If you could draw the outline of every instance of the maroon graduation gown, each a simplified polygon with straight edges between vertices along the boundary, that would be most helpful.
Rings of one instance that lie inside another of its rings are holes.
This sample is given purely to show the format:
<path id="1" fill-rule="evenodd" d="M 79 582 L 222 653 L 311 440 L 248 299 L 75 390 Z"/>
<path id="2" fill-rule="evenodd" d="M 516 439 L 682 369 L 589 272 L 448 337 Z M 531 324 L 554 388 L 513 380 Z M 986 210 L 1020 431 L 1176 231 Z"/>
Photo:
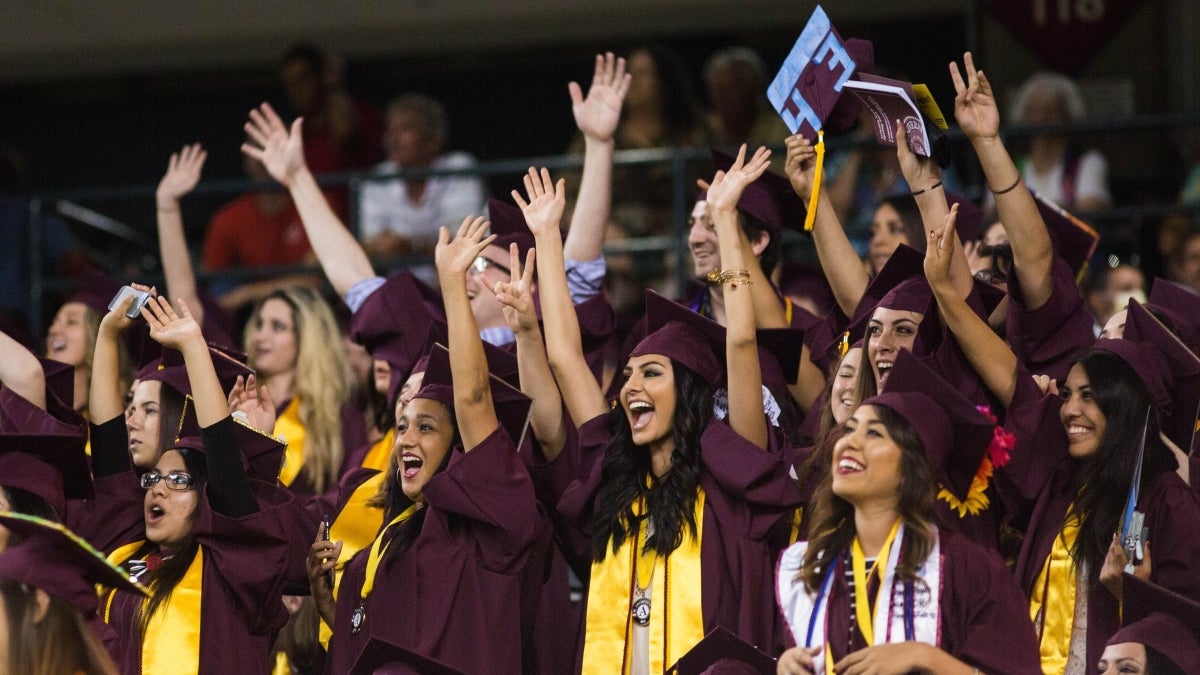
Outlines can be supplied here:
<path id="1" fill-rule="evenodd" d="M 996 553 L 948 530 L 940 529 L 942 584 L 940 600 L 940 649 L 985 673 L 1021 675 L 1040 672 L 1040 659 L 1036 635 L 1028 613 L 1028 603 Z M 866 647 L 860 634 L 855 630 L 853 643 L 847 643 L 852 610 L 844 570 L 846 556 L 834 573 L 827 618 L 830 647 L 835 663 L 850 653 Z"/>
<path id="2" fill-rule="evenodd" d="M 769 536 L 780 521 L 792 513 L 800 501 L 795 482 L 788 475 L 789 466 L 778 451 L 763 450 L 738 435 L 727 424 L 712 420 L 701 435 L 701 486 L 705 492 L 701 549 L 701 602 L 705 633 L 721 626 L 771 655 L 778 654 L 773 582 L 774 560 L 779 551 Z M 573 530 L 567 537 L 574 543 L 574 555 L 579 559 L 590 559 L 595 503 L 601 483 L 601 462 L 610 438 L 607 413 L 587 422 L 580 430 L 579 456 L 575 458 L 576 466 L 587 467 L 586 476 L 575 480 L 565 491 L 558 508 Z"/>
<path id="3" fill-rule="evenodd" d="M 1059 418 L 1060 398 L 1042 394 L 1024 370 L 1019 368 L 1017 389 L 1009 412 L 1006 427 L 1017 435 L 1018 443 L 1009 465 L 997 471 L 998 485 L 1012 513 L 1022 520 L 1028 513 L 1028 525 L 1014 572 L 1020 586 L 1028 598 L 1059 533 L 1074 495 L 1070 492 L 1071 474 L 1078 467 L 1067 451 L 1065 434 Z M 1137 509 L 1146 515 L 1152 563 L 1151 581 L 1194 599 L 1200 599 L 1200 533 L 1200 500 L 1174 471 L 1165 471 L 1146 482 L 1139 494 Z M 1097 663 L 1108 639 L 1120 628 L 1119 602 L 1103 585 L 1096 583 L 1088 589 L 1087 664 Z"/>
<path id="4" fill-rule="evenodd" d="M 365 621 L 359 634 L 351 633 L 351 616 L 359 604 L 369 549 L 348 562 L 341 583 L 326 669 L 331 674 L 347 673 L 368 640 L 374 635 L 468 673 L 521 673 L 521 576 L 536 535 L 538 519 L 532 483 L 506 432 L 500 427 L 468 454 L 456 453 L 446 470 L 432 477 L 424 490 L 427 512 L 420 534 L 407 551 L 384 561 L 379 567 L 373 591 L 365 601 Z"/>
<path id="5" fill-rule="evenodd" d="M 1064 381 L 1074 357 L 1094 343 L 1093 318 L 1086 308 L 1070 267 L 1063 259 L 1056 256 L 1051 270 L 1052 290 L 1050 298 L 1036 310 L 1029 309 L 1024 300 L 1019 283 L 1019 277 L 1015 272 L 1009 276 L 1008 287 L 1010 300 L 1006 329 L 1007 340 L 1021 363 L 1032 373 L 1049 375 L 1060 382 Z"/>

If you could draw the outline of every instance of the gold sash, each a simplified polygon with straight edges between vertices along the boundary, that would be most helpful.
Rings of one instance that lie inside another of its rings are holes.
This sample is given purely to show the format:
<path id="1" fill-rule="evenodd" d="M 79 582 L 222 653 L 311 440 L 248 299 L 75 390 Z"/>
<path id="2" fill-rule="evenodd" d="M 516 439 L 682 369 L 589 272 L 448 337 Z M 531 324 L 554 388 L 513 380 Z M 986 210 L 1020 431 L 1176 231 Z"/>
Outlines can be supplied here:
<path id="1" fill-rule="evenodd" d="M 281 437 L 286 444 L 284 462 L 279 474 L 279 482 L 285 486 L 290 486 L 294 481 L 304 466 L 304 445 L 306 430 L 299 416 L 300 396 L 294 396 L 282 413 L 277 416 L 274 431 L 277 436 Z"/>
<path id="2" fill-rule="evenodd" d="M 380 491 L 388 475 L 382 472 L 363 482 L 352 494 L 330 527 L 330 540 L 343 542 L 343 547 L 334 571 L 333 597 L 336 599 L 345 564 L 361 550 L 371 545 L 383 524 L 383 509 L 369 506 L 368 502 Z M 319 639 L 326 648 L 332 635 L 332 629 L 322 620 L 320 624 Z"/>
<path id="3" fill-rule="evenodd" d="M 694 517 L 697 525 L 697 535 L 694 539 L 685 531 L 682 544 L 667 557 L 654 556 L 649 631 L 649 672 L 662 673 L 704 638 L 701 584 L 701 548 L 705 494 L 698 488 Z M 592 563 L 587 609 L 583 669 L 584 674 L 606 675 L 631 672 L 632 635 L 634 628 L 632 618 L 635 559 L 649 563 L 651 557 L 635 555 L 635 542 L 645 543 L 644 522 L 639 531 L 626 538 L 617 552 L 608 554 L 603 561 Z M 645 507 L 640 499 L 633 507 L 639 516 Z M 638 576 L 647 576 L 641 569 Z"/>
<path id="4" fill-rule="evenodd" d="M 1051 551 L 1033 586 L 1030 601 L 1030 614 L 1039 632 L 1042 669 L 1044 673 L 1064 673 L 1069 659 L 1076 601 L 1076 567 L 1070 552 L 1079 533 L 1079 518 L 1071 504 L 1060 534 L 1054 540 Z"/>
<path id="5" fill-rule="evenodd" d="M 361 463 L 361 467 L 373 469 L 383 472 L 387 471 L 392 453 L 395 437 L 395 427 L 389 429 L 387 433 L 369 449 Z"/>
<path id="6" fill-rule="evenodd" d="M 198 548 L 195 556 L 183 577 L 172 591 L 170 596 L 158 609 L 146 626 L 141 645 L 141 675 L 193 674 L 199 672 L 203 561 L 203 548 Z M 139 541 L 119 548 L 109 556 L 109 561 L 120 566 L 145 543 Z M 110 589 L 104 604 L 103 619 L 110 623 L 112 604 L 116 591 Z M 142 602 L 142 612 L 147 611 L 149 599 Z"/>

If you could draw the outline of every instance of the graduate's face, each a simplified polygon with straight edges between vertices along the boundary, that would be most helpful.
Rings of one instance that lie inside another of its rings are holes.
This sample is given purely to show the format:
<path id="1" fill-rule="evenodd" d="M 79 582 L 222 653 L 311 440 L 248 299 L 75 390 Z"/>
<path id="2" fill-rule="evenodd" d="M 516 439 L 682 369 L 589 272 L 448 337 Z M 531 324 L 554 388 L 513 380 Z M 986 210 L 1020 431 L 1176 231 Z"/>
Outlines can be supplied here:
<path id="1" fill-rule="evenodd" d="M 195 485 L 186 490 L 177 490 L 168 488 L 168 481 L 160 480 L 146 491 L 144 502 L 144 514 L 147 540 L 157 544 L 162 547 L 173 547 L 185 540 L 191 531 L 199 501 L 199 488 Z M 177 450 L 168 450 L 159 458 L 154 467 L 159 474 L 165 476 L 173 472 L 189 474 L 182 455 Z"/>
<path id="2" fill-rule="evenodd" d="M 859 347 L 855 347 L 848 350 L 846 354 L 842 359 L 834 375 L 830 398 L 830 403 L 834 420 L 839 424 L 843 423 L 853 414 L 853 404 L 854 386 L 858 376 L 858 370 L 861 364 L 863 349 Z"/>
<path id="3" fill-rule="evenodd" d="M 1105 324 L 1099 336 L 1100 339 L 1123 339 L 1123 335 L 1128 314 L 1128 309 L 1122 309 L 1112 315 Z"/>
<path id="4" fill-rule="evenodd" d="M 478 271 L 473 267 L 468 270 L 466 277 L 468 298 L 479 329 L 489 328 L 506 325 L 502 307 L 492 290 L 497 282 L 506 282 L 511 279 L 510 260 L 509 252 L 499 246 L 493 244 L 484 249 L 480 255 L 487 263 L 484 271 Z"/>
<path id="5" fill-rule="evenodd" d="M 159 458 L 160 430 L 161 417 L 160 413 L 161 381 L 136 381 L 131 389 L 131 399 L 125 410 L 125 420 L 128 436 L 128 449 L 133 465 L 139 469 L 150 469 Z"/>
<path id="6" fill-rule="evenodd" d="M 1063 402 L 1060 411 L 1060 419 L 1067 436 L 1069 454 L 1075 458 L 1089 457 L 1095 453 L 1106 430 L 1106 417 L 1093 396 L 1087 372 L 1081 364 L 1074 364 L 1070 370 L 1064 384 L 1058 388 Z"/>
<path id="7" fill-rule="evenodd" d="M 288 372 L 295 369 L 298 351 L 298 342 L 292 309 L 286 301 L 278 298 L 271 298 L 263 303 L 254 319 L 254 329 L 251 335 L 250 350 L 254 366 L 260 376 L 269 376 Z"/>
<path id="8" fill-rule="evenodd" d="M 898 500 L 901 477 L 902 450 L 892 437 L 887 427 L 879 418 L 875 406 L 860 406 L 845 423 L 845 434 L 836 442 L 832 459 L 832 489 L 835 494 L 857 507 L 882 501 L 892 503 Z"/>
<path id="9" fill-rule="evenodd" d="M 1124 643 L 1111 644 L 1106 647 L 1100 659 L 1097 670 L 1098 675 L 1141 675 L 1146 673 L 1146 649 L 1142 643 L 1128 642 Z"/>
<path id="10" fill-rule="evenodd" d="M 87 306 L 78 302 L 68 302 L 60 307 L 48 331 L 46 342 L 46 357 L 74 366 L 85 364 L 89 340 L 87 336 Z"/>
<path id="11" fill-rule="evenodd" d="M 707 201 L 700 200 L 696 202 L 690 217 L 690 226 L 688 244 L 691 253 L 693 265 L 693 276 L 698 279 L 706 279 L 708 273 L 718 268 L 720 259 L 719 244 L 713 223 L 707 212 Z"/>
<path id="12" fill-rule="evenodd" d="M 882 390 L 899 350 L 912 351 L 923 314 L 917 312 L 877 307 L 867 325 L 867 353 L 879 390 Z"/>
<path id="13" fill-rule="evenodd" d="M 454 436 L 454 424 L 448 409 L 442 403 L 426 398 L 414 398 L 406 406 L 397 421 L 395 445 L 393 449 L 403 492 L 413 502 L 423 501 L 424 487 L 437 471 L 451 448 Z"/>
<path id="14" fill-rule="evenodd" d="M 879 271 L 900 244 L 912 245 L 898 210 L 888 204 L 883 204 L 876 209 L 870 229 L 869 250 L 868 256 L 871 267 L 875 272 Z"/>
<path id="15" fill-rule="evenodd" d="M 650 446 L 652 450 L 671 449 L 673 420 L 676 406 L 676 393 L 673 367 L 668 356 L 654 354 L 630 357 L 624 371 L 626 380 L 620 392 L 620 400 L 631 428 L 633 442 L 639 446 Z"/>

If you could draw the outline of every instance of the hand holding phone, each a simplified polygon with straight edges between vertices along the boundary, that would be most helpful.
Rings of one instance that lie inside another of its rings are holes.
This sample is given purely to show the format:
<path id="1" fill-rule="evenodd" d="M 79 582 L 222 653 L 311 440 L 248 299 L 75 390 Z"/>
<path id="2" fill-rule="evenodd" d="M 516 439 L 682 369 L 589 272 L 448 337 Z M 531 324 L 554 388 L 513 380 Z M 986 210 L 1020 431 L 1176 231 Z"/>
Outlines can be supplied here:
<path id="1" fill-rule="evenodd" d="M 322 535 L 324 541 L 330 541 L 331 520 L 329 515 L 324 515 L 322 522 Z M 333 570 L 332 569 L 325 571 L 325 577 L 331 591 L 333 590 L 335 578 Z"/>
<path id="2" fill-rule="evenodd" d="M 110 311 L 116 309 L 128 296 L 133 296 L 134 300 L 130 307 L 125 313 L 126 318 L 134 319 L 140 316 L 140 311 L 146 304 L 152 295 L 149 292 L 136 289 L 128 285 L 126 285 L 121 288 L 107 306 Z"/>

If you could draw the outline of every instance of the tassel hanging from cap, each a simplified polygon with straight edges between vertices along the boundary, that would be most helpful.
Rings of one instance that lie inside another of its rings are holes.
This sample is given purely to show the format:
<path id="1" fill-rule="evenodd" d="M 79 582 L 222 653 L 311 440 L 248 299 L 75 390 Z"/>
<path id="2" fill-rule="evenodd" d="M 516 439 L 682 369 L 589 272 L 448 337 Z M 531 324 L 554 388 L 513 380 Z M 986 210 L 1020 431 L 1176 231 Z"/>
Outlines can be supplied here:
<path id="1" fill-rule="evenodd" d="M 817 142 L 814 148 L 816 155 L 813 181 L 804 226 L 805 232 L 811 232 L 813 228 L 815 219 L 823 170 L 823 160 L 825 152 L 825 147 L 823 137 L 823 130 L 817 130 Z"/>

